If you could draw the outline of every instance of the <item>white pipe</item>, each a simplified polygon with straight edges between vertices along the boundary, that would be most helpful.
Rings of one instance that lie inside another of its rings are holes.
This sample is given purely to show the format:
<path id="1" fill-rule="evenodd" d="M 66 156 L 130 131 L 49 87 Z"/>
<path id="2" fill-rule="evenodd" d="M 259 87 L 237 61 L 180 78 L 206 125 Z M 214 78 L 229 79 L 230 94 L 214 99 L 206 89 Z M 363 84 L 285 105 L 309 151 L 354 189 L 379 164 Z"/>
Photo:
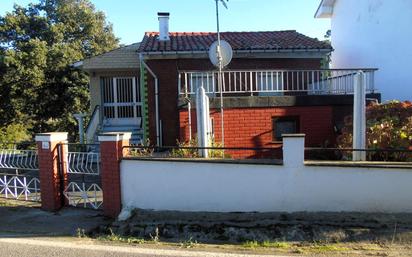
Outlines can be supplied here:
<path id="1" fill-rule="evenodd" d="M 209 146 L 208 139 L 208 127 L 209 123 L 208 118 L 208 113 L 209 113 L 207 109 L 208 106 L 207 101 L 208 103 L 208 98 L 205 93 L 203 86 L 202 86 L 197 89 L 196 98 L 197 125 L 197 130 L 198 146 L 203 148 L 203 149 L 199 149 L 199 155 L 205 158 L 209 157 L 208 156 L 208 150 L 204 148 Z"/>
<path id="2" fill-rule="evenodd" d="M 158 94 L 158 79 L 156 75 L 144 61 L 143 56 L 144 55 L 140 54 L 139 53 L 140 61 L 149 72 L 151 74 L 155 81 L 155 110 L 156 128 L 156 146 L 161 146 L 160 138 L 159 113 Z"/>
<path id="3" fill-rule="evenodd" d="M 365 83 L 365 79 L 364 72 L 360 71 L 354 76 L 354 95 L 353 118 L 353 149 L 366 149 L 366 112 Z M 353 151 L 353 161 L 366 161 L 366 151 Z"/>

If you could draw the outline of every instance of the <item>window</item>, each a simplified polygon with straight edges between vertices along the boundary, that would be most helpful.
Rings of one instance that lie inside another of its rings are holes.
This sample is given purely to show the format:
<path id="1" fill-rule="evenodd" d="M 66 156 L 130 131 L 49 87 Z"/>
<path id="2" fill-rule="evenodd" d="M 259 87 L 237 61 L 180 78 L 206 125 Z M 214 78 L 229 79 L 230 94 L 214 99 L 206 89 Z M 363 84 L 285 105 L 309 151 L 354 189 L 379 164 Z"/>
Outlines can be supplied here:
<path id="1" fill-rule="evenodd" d="M 282 139 L 282 134 L 298 133 L 299 131 L 299 117 L 297 116 L 287 116 L 283 117 L 274 117 L 272 118 L 273 130 L 273 141 L 281 141 Z"/>

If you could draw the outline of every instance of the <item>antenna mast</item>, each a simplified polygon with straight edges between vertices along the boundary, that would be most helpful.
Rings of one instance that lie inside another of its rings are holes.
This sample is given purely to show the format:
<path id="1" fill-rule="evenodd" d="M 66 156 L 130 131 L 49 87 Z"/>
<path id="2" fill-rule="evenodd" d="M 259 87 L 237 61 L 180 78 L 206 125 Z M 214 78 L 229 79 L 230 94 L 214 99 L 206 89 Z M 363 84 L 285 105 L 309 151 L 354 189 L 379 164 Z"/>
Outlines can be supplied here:
<path id="1" fill-rule="evenodd" d="M 221 44 L 220 32 L 219 15 L 219 6 L 218 2 L 221 1 L 224 7 L 227 9 L 227 4 L 226 6 L 225 0 L 215 0 L 216 4 L 216 12 L 217 32 L 217 39 L 218 43 L 217 48 L 218 70 L 218 87 L 220 91 L 220 102 L 221 122 L 221 135 L 222 145 L 224 148 L 224 116 L 223 111 L 224 113 L 223 106 L 223 96 L 222 75 L 222 65 Z"/>

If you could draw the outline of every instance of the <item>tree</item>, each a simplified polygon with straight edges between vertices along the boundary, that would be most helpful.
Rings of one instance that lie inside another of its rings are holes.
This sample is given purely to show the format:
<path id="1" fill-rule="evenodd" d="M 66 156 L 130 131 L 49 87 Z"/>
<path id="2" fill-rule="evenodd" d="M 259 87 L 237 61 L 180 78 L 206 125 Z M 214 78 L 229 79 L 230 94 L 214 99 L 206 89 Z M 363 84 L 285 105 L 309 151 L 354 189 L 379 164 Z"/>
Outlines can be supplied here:
<path id="1" fill-rule="evenodd" d="M 370 149 L 399 149 L 412 150 L 412 103 L 408 101 L 402 102 L 394 101 L 382 104 L 373 104 L 368 107 L 366 112 L 367 124 L 367 147 Z M 412 153 L 391 152 L 373 152 L 369 154 L 372 160 L 384 160 L 401 161 L 408 160 L 412 161 Z M 338 138 L 338 145 L 342 148 L 352 148 L 352 116 L 345 117 L 345 126 L 342 131 L 342 133 Z"/>
<path id="2" fill-rule="evenodd" d="M 30 4 L 25 7 L 15 5 L 13 11 L 0 17 L 0 126 L 7 126 L 11 124 L 25 124 L 34 133 L 49 131 L 68 131 L 73 139 L 77 126 L 73 114 L 79 112 L 86 112 L 89 108 L 88 76 L 82 71 L 73 67 L 74 62 L 117 48 L 118 41 L 113 32 L 111 24 L 107 22 L 104 14 L 96 10 L 93 4 L 88 0 L 41 0 L 36 4 Z"/>

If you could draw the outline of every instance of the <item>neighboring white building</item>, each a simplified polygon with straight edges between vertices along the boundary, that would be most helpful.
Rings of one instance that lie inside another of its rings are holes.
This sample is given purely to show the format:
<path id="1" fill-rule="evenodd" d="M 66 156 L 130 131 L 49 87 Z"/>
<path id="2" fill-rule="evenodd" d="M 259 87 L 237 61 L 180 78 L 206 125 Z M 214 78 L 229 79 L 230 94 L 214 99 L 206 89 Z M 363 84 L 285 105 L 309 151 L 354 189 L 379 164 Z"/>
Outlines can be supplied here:
<path id="1" fill-rule="evenodd" d="M 332 68 L 339 68 L 355 67 L 360 68 L 369 67 L 380 68 L 376 75 L 376 87 L 382 94 L 382 100 L 398 99 L 403 100 L 412 100 L 412 19 L 412 0 L 322 0 L 314 17 L 319 18 L 331 18 L 332 45 L 335 50 L 332 54 Z"/>

